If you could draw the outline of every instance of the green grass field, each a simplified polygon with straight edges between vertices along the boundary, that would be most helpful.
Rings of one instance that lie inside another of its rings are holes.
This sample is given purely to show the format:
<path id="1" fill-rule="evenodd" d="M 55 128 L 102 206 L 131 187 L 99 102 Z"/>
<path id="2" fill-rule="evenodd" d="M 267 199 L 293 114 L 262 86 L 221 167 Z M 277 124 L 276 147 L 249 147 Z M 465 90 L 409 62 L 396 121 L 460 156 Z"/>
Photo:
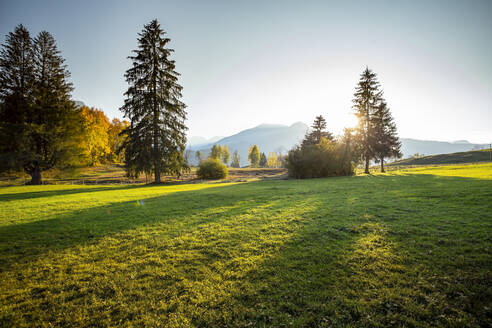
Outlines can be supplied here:
<path id="1" fill-rule="evenodd" d="M 490 149 L 484 149 L 486 150 L 481 150 L 462 152 L 444 154 L 424 156 L 415 158 L 410 158 L 397 161 L 387 164 L 389 166 L 398 166 L 421 165 L 431 165 L 454 164 L 474 163 L 483 162 L 490 162 L 491 158 Z"/>
<path id="2" fill-rule="evenodd" d="M 0 193 L 0 327 L 285 327 L 484 327 L 492 325 L 492 164 L 475 165 L 422 168 L 379 175 L 307 180 L 276 180 L 239 183 L 202 183 L 161 186 L 130 185 L 88 186 L 63 185 L 2 187 Z"/>

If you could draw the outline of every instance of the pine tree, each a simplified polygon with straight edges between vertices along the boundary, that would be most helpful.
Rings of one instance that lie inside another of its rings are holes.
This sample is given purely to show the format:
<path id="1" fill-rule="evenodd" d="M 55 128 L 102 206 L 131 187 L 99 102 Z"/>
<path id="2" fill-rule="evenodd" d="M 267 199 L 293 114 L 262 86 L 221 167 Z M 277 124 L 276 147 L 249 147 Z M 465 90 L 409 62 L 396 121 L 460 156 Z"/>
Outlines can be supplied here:
<path id="1" fill-rule="evenodd" d="M 307 133 L 302 143 L 303 146 L 319 144 L 321 142 L 321 138 L 323 137 L 329 140 L 334 140 L 333 134 L 326 130 L 326 121 L 322 115 L 318 115 L 315 119 L 311 127 L 311 131 Z"/>
<path id="2" fill-rule="evenodd" d="M 259 149 L 257 145 L 254 145 L 249 148 L 248 156 L 248 160 L 250 163 L 250 167 L 254 168 L 258 167 L 260 160 L 260 153 Z"/>
<path id="3" fill-rule="evenodd" d="M 371 120 L 371 123 L 373 127 L 373 139 L 372 143 L 374 146 L 374 153 L 381 166 L 381 172 L 384 172 L 384 159 L 394 157 L 399 158 L 403 155 L 400 150 L 401 146 L 397 133 L 396 125 L 393 120 L 393 118 L 387 105 L 383 98 L 381 100 L 375 111 Z"/>
<path id="4" fill-rule="evenodd" d="M 126 98 L 121 110 L 130 120 L 130 125 L 125 132 L 129 135 L 125 145 L 131 152 L 126 151 L 126 164 L 128 172 L 137 175 L 150 169 L 154 173 L 155 183 L 160 182 L 161 173 L 180 175 L 182 170 L 188 169 L 183 154 L 186 144 L 186 137 L 185 132 L 187 128 L 184 123 L 186 118 L 185 105 L 181 100 L 182 96 L 182 88 L 178 83 L 179 74 L 175 70 L 175 62 L 169 58 L 173 50 L 165 47 L 171 40 L 163 36 L 166 34 L 155 19 L 145 26 L 138 39 L 138 49 L 134 51 L 135 55 L 129 57 L 133 63 L 132 67 L 126 71 L 125 76 L 126 80 L 130 86 L 125 93 Z"/>
<path id="5" fill-rule="evenodd" d="M 357 134 L 356 140 L 360 143 L 358 145 L 361 149 L 361 155 L 362 159 L 365 163 L 365 173 L 369 174 L 369 161 L 375 157 L 372 132 L 371 118 L 377 107 L 381 99 L 382 93 L 379 89 L 380 86 L 375 73 L 367 68 L 362 73 L 355 92 L 353 102 L 354 103 L 353 108 L 358 119 Z"/>
<path id="6" fill-rule="evenodd" d="M 235 168 L 239 168 L 240 166 L 240 156 L 237 150 L 233 153 L 232 157 L 231 166 Z"/>
<path id="7" fill-rule="evenodd" d="M 265 154 L 265 153 L 262 152 L 260 157 L 259 166 L 262 167 L 266 167 L 267 165 L 267 158 Z"/>
<path id="8" fill-rule="evenodd" d="M 74 104 L 71 98 L 72 85 L 68 81 L 70 75 L 54 39 L 50 33 L 43 31 L 32 41 L 29 32 L 21 24 L 7 38 L 7 43 L 1 53 L 0 93 L 2 98 L 1 113 L 3 149 L 1 151 L 10 162 L 2 168 L 17 168 L 22 167 L 32 178 L 31 184 L 42 184 L 42 172 L 64 162 L 67 163 L 73 155 L 73 151 L 76 147 L 75 134 L 77 130 L 77 118 Z"/>

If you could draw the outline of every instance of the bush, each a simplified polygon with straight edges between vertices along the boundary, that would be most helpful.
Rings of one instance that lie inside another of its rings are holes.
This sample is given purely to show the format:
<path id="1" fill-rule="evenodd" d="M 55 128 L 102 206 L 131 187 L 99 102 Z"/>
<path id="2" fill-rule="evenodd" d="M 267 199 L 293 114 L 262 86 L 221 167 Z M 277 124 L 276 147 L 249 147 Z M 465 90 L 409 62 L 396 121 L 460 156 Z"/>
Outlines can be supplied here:
<path id="1" fill-rule="evenodd" d="M 200 162 L 199 167 L 197 171 L 197 174 L 200 179 L 222 179 L 227 177 L 228 173 L 227 167 L 218 159 L 208 159 L 208 160 Z"/>
<path id="2" fill-rule="evenodd" d="M 315 178 L 335 176 L 345 176 L 354 174 L 354 166 L 352 162 L 352 156 L 348 145 L 340 142 L 330 141 L 323 138 L 319 144 L 299 146 L 289 151 L 286 161 L 286 166 L 291 177 L 298 178 Z"/>

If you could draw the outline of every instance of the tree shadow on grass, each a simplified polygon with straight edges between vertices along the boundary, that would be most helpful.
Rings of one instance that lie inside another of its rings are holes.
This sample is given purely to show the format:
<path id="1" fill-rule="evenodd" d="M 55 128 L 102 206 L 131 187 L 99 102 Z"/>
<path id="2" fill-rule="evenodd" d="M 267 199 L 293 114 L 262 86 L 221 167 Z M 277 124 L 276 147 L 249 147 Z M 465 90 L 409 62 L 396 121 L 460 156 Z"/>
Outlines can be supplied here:
<path id="1" fill-rule="evenodd" d="M 21 192 L 0 194 L 0 202 L 30 199 L 46 197 L 61 196 L 83 193 L 99 192 L 121 190 L 127 190 L 145 188 L 154 187 L 157 185 L 148 185 L 136 184 L 130 185 L 113 185 L 104 187 L 88 186 L 80 186 L 79 188 L 50 190 L 34 191 Z M 4 188 L 10 188 L 9 186 Z"/>
<path id="2" fill-rule="evenodd" d="M 168 226 L 170 236 L 185 231 L 194 229 L 198 225 L 214 221 L 218 212 L 222 218 L 270 202 L 276 198 L 274 194 L 259 196 L 251 186 L 259 185 L 254 182 L 247 186 L 243 184 L 216 187 L 199 190 L 175 192 L 156 197 L 143 198 L 86 209 L 41 220 L 5 226 L 0 227 L 0 270 L 5 270 L 12 265 L 29 261 L 44 253 L 51 251 L 59 251 L 78 244 L 95 243 L 102 237 L 147 225 L 164 224 Z"/>
<path id="3" fill-rule="evenodd" d="M 122 273 L 98 267 L 98 274 L 90 275 L 92 290 L 83 299 L 108 300 L 102 308 L 87 302 L 83 310 L 91 315 L 85 325 L 102 326 L 105 319 L 108 325 L 127 324 L 144 325 L 139 319 L 144 315 L 169 326 L 229 327 L 234 326 L 264 327 L 290 325 L 299 327 L 348 326 L 403 326 L 452 325 L 454 319 L 465 318 L 471 326 L 483 319 L 484 314 L 453 301 L 447 299 L 440 276 L 462 275 L 468 278 L 474 269 L 485 270 L 475 258 L 470 256 L 470 270 L 453 271 L 446 261 L 454 246 L 451 242 L 462 232 L 449 225 L 450 234 L 443 238 L 441 230 L 449 215 L 454 215 L 455 222 L 467 222 L 466 230 L 476 237 L 481 227 L 477 218 L 467 221 L 470 211 L 480 213 L 486 208 L 490 184 L 464 178 L 437 178 L 406 176 L 396 178 L 382 177 L 263 182 L 178 193 L 147 199 L 142 206 L 129 202 L 81 211 L 73 216 L 62 216 L 46 221 L 21 225 L 20 230 L 0 230 L 11 235 L 7 241 L 12 242 L 26 235 L 32 242 L 22 241 L 29 252 L 24 264 L 34 263 L 48 251 L 56 252 L 75 245 L 97 245 L 103 237 L 149 225 L 167 224 L 166 229 L 158 227 L 160 235 L 170 240 L 149 242 L 144 239 L 135 243 L 125 240 L 113 253 L 135 254 L 139 262 Z M 78 290 L 76 284 L 67 286 L 63 282 L 44 295 L 42 306 L 52 305 L 53 309 L 59 310 L 55 292 L 59 289 Z M 56 279 L 59 273 L 56 267 L 41 278 Z M 64 313 L 77 310 L 77 304 L 64 303 Z M 481 280 L 474 290 L 487 289 L 487 280 Z M 90 258 L 102 256 L 84 247 Z M 463 204 L 446 212 L 457 199 Z M 123 285 L 131 274 L 133 287 Z M 468 298 L 473 296 L 469 289 L 460 289 Z M 418 240 L 427 229 L 428 240 Z M 464 186 L 470 187 L 471 194 L 462 193 Z M 23 253 L 9 249 L 10 253 L 21 257 Z M 491 221 L 488 211 L 481 219 Z M 128 249 L 143 244 L 148 248 Z M 13 257 L 6 264 L 17 264 Z M 431 208 L 437 210 L 429 220 Z M 450 317 L 438 318 L 441 312 Z M 52 309 L 51 318 L 58 318 Z M 37 243 L 44 243 L 38 250 Z"/>

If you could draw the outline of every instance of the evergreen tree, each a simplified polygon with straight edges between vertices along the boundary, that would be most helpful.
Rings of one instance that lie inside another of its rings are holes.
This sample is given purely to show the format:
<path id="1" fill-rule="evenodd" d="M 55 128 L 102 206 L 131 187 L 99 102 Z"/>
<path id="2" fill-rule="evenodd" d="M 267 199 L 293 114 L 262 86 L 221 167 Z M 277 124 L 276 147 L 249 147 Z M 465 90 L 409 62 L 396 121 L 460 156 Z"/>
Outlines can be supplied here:
<path id="1" fill-rule="evenodd" d="M 361 157 L 365 164 L 365 173 L 369 174 L 369 166 L 370 160 L 374 158 L 375 154 L 374 146 L 373 142 L 374 142 L 371 118 L 381 100 L 382 93 L 379 89 L 380 86 L 375 73 L 367 68 L 362 73 L 355 92 L 353 102 L 354 103 L 353 108 L 358 119 L 358 125 L 356 131 L 358 136 L 354 139 L 360 144 L 358 146 L 361 150 Z"/>
<path id="2" fill-rule="evenodd" d="M 248 156 L 248 160 L 250 163 L 250 167 L 254 168 L 258 167 L 260 160 L 260 153 L 259 149 L 257 145 L 254 145 L 249 148 Z"/>
<path id="3" fill-rule="evenodd" d="M 380 161 L 381 167 L 381 172 L 384 172 L 384 159 L 394 157 L 399 158 L 403 155 L 400 150 L 401 146 L 397 133 L 396 125 L 386 103 L 382 98 L 374 113 L 371 122 L 373 129 L 373 139 L 372 143 L 374 146 L 374 153 L 377 160 Z"/>
<path id="4" fill-rule="evenodd" d="M 1 170 L 18 169 L 23 169 L 22 161 L 19 160 L 19 155 L 24 154 L 24 140 L 26 132 L 26 123 L 30 115 L 31 107 L 33 102 L 32 93 L 34 78 L 34 66 L 32 48 L 32 39 L 27 29 L 21 24 L 15 28 L 14 32 L 10 32 L 6 37 L 5 44 L 2 44 L 2 49 L 0 53 L 0 136 Z"/>
<path id="5" fill-rule="evenodd" d="M 231 166 L 235 168 L 239 168 L 240 166 L 240 156 L 237 150 L 233 153 L 232 157 Z"/>
<path id="6" fill-rule="evenodd" d="M 315 119 L 311 127 L 311 131 L 307 133 L 302 143 L 302 146 L 319 144 L 321 142 L 321 138 L 323 137 L 329 140 L 334 140 L 333 134 L 326 130 L 326 121 L 322 115 L 318 115 Z"/>
<path id="7" fill-rule="evenodd" d="M 262 167 L 266 167 L 267 165 L 267 158 L 265 154 L 265 153 L 262 152 L 260 157 L 259 166 Z"/>
<path id="8" fill-rule="evenodd" d="M 223 163 L 227 165 L 230 159 L 230 153 L 227 145 L 223 145 L 221 148 L 221 152 L 220 156 Z"/>
<path id="9" fill-rule="evenodd" d="M 28 32 L 21 24 L 7 38 L 7 43 L 3 47 L 0 58 L 1 119 L 2 147 L 3 159 L 8 159 L 8 164 L 2 163 L 2 168 L 23 168 L 32 178 L 31 184 L 41 184 L 43 171 L 70 160 L 76 148 L 75 133 L 77 129 L 77 118 L 74 104 L 71 98 L 72 85 L 68 81 L 70 75 L 54 39 L 50 33 L 43 31 L 32 41 Z"/>
<path id="10" fill-rule="evenodd" d="M 187 128 L 184 123 L 186 118 L 185 105 L 181 100 L 182 87 L 178 83 L 179 74 L 175 70 L 175 62 L 169 58 L 173 50 L 166 47 L 171 40 L 163 36 L 166 34 L 155 19 L 145 26 L 138 39 L 138 49 L 134 51 L 135 55 L 129 57 L 133 63 L 132 67 L 126 71 L 125 76 L 126 80 L 130 86 L 125 93 L 126 98 L 121 110 L 130 120 L 130 125 L 126 130 L 128 137 L 125 146 L 131 150 L 126 155 L 126 164 L 128 172 L 137 175 L 150 169 L 154 173 L 155 183 L 160 182 L 161 173 L 180 175 L 181 171 L 188 168 L 183 155 L 186 143 L 186 137 L 185 132 Z"/>

